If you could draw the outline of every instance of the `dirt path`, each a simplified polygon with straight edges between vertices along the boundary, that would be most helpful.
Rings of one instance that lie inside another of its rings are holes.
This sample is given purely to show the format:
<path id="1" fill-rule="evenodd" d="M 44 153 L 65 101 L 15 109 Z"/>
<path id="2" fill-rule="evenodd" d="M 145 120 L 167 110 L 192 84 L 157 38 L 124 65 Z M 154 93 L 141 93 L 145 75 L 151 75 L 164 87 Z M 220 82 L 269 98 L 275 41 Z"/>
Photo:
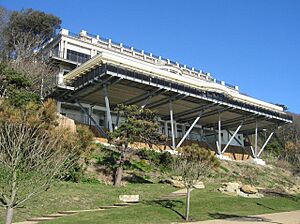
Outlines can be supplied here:
<path id="1" fill-rule="evenodd" d="M 193 222 L 193 224 L 235 224 L 239 223 L 244 224 L 292 224 L 300 224 L 300 210 L 296 210 L 298 211 L 287 212 L 268 214 L 261 215 L 245 216 L 240 216 L 230 215 L 224 214 L 224 219 L 212 220 L 196 222 Z"/>

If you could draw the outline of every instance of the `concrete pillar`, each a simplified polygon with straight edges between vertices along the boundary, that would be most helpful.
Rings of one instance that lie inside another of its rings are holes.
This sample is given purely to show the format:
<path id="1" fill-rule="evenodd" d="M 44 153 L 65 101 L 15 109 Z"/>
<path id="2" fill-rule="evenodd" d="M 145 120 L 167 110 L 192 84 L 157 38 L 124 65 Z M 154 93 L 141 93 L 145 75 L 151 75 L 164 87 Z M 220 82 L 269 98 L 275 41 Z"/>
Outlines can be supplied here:
<path id="1" fill-rule="evenodd" d="M 60 115 L 61 111 L 61 102 L 59 101 L 57 101 L 57 113 L 59 113 Z"/>
<path id="2" fill-rule="evenodd" d="M 169 136 L 168 133 L 168 123 L 166 120 L 164 123 L 165 135 L 168 136 Z"/>

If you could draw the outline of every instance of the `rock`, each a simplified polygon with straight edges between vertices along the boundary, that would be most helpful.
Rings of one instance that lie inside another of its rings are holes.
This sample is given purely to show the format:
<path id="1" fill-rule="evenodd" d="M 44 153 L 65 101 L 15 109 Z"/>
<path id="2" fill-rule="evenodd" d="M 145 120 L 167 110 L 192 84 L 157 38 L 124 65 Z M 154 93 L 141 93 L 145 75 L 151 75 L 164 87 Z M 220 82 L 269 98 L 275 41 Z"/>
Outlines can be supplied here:
<path id="1" fill-rule="evenodd" d="M 237 195 L 242 197 L 249 198 L 260 198 L 264 197 L 264 195 L 259 193 L 253 194 L 248 194 L 241 191 L 237 192 Z"/>
<path id="2" fill-rule="evenodd" d="M 171 180 L 173 179 L 169 180 L 169 183 L 173 186 L 179 188 L 185 188 L 184 182 L 183 181 L 175 180 Z"/>
<path id="3" fill-rule="evenodd" d="M 75 122 L 74 120 L 60 114 L 58 116 L 58 128 L 62 128 L 69 129 L 72 133 L 76 133 L 76 127 Z"/>
<path id="4" fill-rule="evenodd" d="M 300 185 L 294 185 L 290 188 L 284 190 L 289 194 L 300 194 Z"/>
<path id="5" fill-rule="evenodd" d="M 194 184 L 193 188 L 198 189 L 204 189 L 205 187 L 202 181 L 198 181 Z"/>
<path id="6" fill-rule="evenodd" d="M 220 191 L 226 193 L 234 193 L 238 191 L 239 191 L 240 185 L 242 184 L 235 182 L 227 182 L 229 183 L 224 183 L 222 187 L 218 189 Z"/>
<path id="7" fill-rule="evenodd" d="M 119 200 L 123 202 L 130 203 L 139 202 L 139 195 L 119 195 Z"/>
<path id="8" fill-rule="evenodd" d="M 80 201 L 80 198 L 78 197 L 73 197 L 73 200 L 76 201 Z"/>
<path id="9" fill-rule="evenodd" d="M 258 191 L 254 186 L 248 185 L 244 185 L 239 189 L 243 192 L 249 194 L 254 194 L 258 193 Z"/>
<path id="10" fill-rule="evenodd" d="M 255 193 L 257 194 L 248 194 L 248 197 L 251 198 L 260 198 L 264 197 L 264 195 L 259 193 Z"/>
<path id="11" fill-rule="evenodd" d="M 172 176 L 171 179 L 179 181 L 182 181 L 182 177 L 180 176 Z"/>

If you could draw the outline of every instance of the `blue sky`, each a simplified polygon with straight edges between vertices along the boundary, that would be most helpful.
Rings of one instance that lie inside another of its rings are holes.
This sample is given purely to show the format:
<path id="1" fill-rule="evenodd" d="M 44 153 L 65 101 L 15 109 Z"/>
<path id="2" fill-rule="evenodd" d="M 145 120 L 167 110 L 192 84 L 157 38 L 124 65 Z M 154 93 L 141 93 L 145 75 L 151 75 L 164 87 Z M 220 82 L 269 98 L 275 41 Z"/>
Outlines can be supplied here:
<path id="1" fill-rule="evenodd" d="M 291 112 L 300 113 L 300 1 L 296 0 L 193 0 L 188 1 L 170 0 L 150 0 L 146 1 L 136 0 L 108 0 L 104 1 L 80 0 L 45 0 L 41 1 L 31 0 L 1 0 L 0 4 L 11 10 L 18 10 L 29 7 L 57 15 L 63 20 L 62 26 L 74 32 L 78 32 L 83 29 L 95 34 L 165 57 L 210 73 L 217 79 L 239 86 L 241 91 L 268 102 L 286 104 Z"/>

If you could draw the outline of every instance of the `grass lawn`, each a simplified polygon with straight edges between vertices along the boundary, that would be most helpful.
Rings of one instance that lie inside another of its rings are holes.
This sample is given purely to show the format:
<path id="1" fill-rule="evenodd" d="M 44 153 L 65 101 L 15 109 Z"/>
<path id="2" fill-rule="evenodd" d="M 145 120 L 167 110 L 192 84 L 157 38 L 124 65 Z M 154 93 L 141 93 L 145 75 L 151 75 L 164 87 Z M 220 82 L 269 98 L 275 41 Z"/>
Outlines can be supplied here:
<path id="1" fill-rule="evenodd" d="M 118 195 L 123 194 L 140 194 L 141 199 L 141 203 L 128 207 L 124 207 L 94 212 L 88 212 L 57 219 L 50 222 L 42 222 L 48 224 L 59 223 L 73 224 L 80 223 L 118 223 L 122 224 L 141 223 L 167 223 L 181 221 L 184 213 L 185 203 L 184 197 L 177 200 L 166 202 L 158 202 L 154 200 L 160 196 L 170 193 L 176 189 L 168 185 L 158 184 L 129 184 L 125 187 L 121 187 L 117 188 L 100 184 L 85 184 L 63 183 L 52 188 L 41 197 L 31 200 L 27 206 L 16 211 L 15 221 L 25 220 L 26 218 L 38 216 L 64 210 L 97 208 L 101 205 L 111 205 L 118 201 Z M 300 196 L 270 196 L 259 199 L 250 199 L 232 196 L 227 196 L 216 191 L 217 186 L 213 185 L 209 185 L 204 189 L 192 191 L 191 202 L 191 218 L 194 220 L 200 220 L 220 218 L 236 215 L 240 216 L 296 210 L 300 209 Z"/>
<path id="2" fill-rule="evenodd" d="M 294 197 L 271 196 L 260 199 L 250 199 L 225 195 L 217 192 L 213 186 L 210 186 L 202 190 L 195 190 L 192 192 L 191 209 L 191 218 L 194 220 L 201 220 L 223 218 L 237 215 L 238 216 L 288 211 L 300 209 L 300 196 Z M 140 204 L 125 208 L 120 208 L 109 210 L 94 212 L 90 212 L 62 218 L 46 223 L 49 224 L 57 223 L 66 224 L 87 223 L 91 224 L 96 223 L 118 223 L 122 224 L 141 223 L 169 223 L 178 221 L 182 221 L 182 216 L 184 212 L 185 201 L 183 197 L 181 199 L 164 203 L 160 203 L 153 201 L 144 201 Z"/>
<path id="3" fill-rule="evenodd" d="M 57 184 L 41 195 L 39 197 L 33 198 L 26 203 L 23 208 L 14 209 L 14 222 L 19 221 L 23 221 L 30 218 L 53 213 L 60 211 L 97 208 L 102 205 L 111 205 L 114 203 L 119 202 L 118 197 L 121 194 L 139 194 L 141 200 L 151 200 L 162 195 L 172 192 L 175 188 L 168 185 L 158 184 L 128 184 L 124 187 L 115 187 L 102 184 L 80 183 L 75 183 L 64 182 Z M 5 213 L 4 209 L 0 206 L 0 217 L 4 217 Z M 3 219 L 0 218 L 0 223 L 3 223 Z"/>

